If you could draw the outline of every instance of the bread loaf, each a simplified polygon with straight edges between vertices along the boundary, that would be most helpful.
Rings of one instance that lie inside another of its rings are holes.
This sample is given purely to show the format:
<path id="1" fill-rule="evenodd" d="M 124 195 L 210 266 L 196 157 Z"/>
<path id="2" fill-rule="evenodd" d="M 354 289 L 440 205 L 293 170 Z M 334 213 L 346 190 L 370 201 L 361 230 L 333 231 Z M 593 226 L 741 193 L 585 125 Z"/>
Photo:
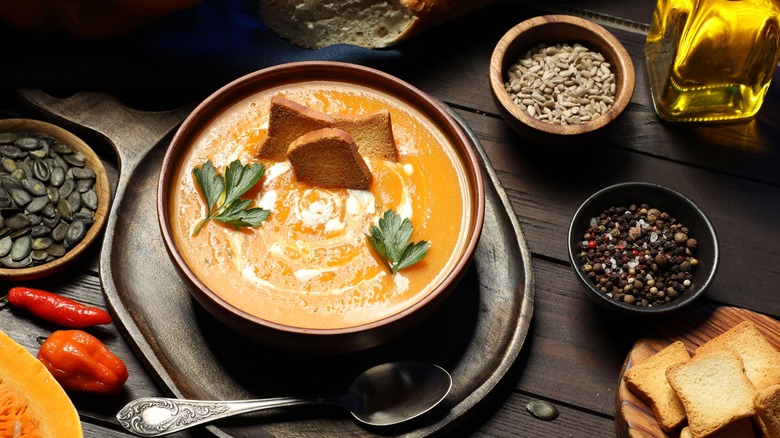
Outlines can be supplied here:
<path id="1" fill-rule="evenodd" d="M 342 43 L 371 48 L 389 47 L 444 22 L 474 11 L 498 0 L 346 0 L 332 1 L 310 0 L 260 0 L 260 14 L 265 24 L 278 35 L 301 47 L 312 49 L 319 49 L 330 45 Z"/>
<path id="2" fill-rule="evenodd" d="M 299 180 L 321 187 L 332 188 L 344 188 L 364 190 L 369 188 L 372 177 L 371 173 L 357 149 L 355 142 L 346 131 L 335 128 L 326 128 L 309 132 L 294 140 L 289 146 L 287 155 Z"/>
<path id="3" fill-rule="evenodd" d="M 677 428 L 685 421 L 687 415 L 680 399 L 669 384 L 666 377 L 666 371 L 669 367 L 688 361 L 691 356 L 681 341 L 677 341 L 664 348 L 643 362 L 634 365 L 626 371 L 624 377 L 628 388 L 651 407 L 660 426 L 664 431 L 668 432 Z"/>

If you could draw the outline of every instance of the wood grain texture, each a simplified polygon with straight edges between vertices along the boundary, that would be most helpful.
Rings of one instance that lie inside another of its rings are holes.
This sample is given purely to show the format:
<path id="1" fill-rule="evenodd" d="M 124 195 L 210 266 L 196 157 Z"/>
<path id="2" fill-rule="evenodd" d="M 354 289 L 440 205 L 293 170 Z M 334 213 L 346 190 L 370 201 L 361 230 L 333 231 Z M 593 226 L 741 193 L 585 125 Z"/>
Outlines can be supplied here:
<path id="1" fill-rule="evenodd" d="M 654 336 L 640 339 L 633 346 L 625 361 L 620 375 L 619 386 L 615 399 L 616 423 L 619 437 L 640 438 L 675 437 L 674 433 L 664 433 L 659 426 L 650 407 L 628 389 L 623 378 L 624 373 L 634 365 L 640 363 L 675 341 L 681 341 L 692 355 L 696 348 L 742 322 L 747 320 L 752 321 L 768 341 L 780 351 L 780 322 L 770 317 L 740 308 L 715 306 L 710 308 L 703 308 L 695 314 L 689 314 L 684 318 L 677 318 L 659 325 Z"/>

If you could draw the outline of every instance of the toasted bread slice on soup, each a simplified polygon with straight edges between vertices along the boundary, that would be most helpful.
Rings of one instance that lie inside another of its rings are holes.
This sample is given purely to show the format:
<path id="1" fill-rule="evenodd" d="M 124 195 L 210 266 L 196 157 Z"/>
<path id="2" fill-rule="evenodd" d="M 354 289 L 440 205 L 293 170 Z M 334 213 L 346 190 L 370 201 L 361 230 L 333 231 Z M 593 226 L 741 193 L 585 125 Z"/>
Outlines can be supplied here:
<path id="1" fill-rule="evenodd" d="M 688 361 L 691 356 L 681 341 L 677 341 L 664 348 L 646 360 L 629 368 L 624 376 L 627 387 L 651 407 L 660 426 L 666 432 L 672 431 L 682 425 L 686 418 L 685 408 L 677 394 L 667 381 L 666 371 L 669 367 Z"/>
<path id="2" fill-rule="evenodd" d="M 692 438 L 701 438 L 709 435 L 736 421 L 755 415 L 755 388 L 744 372 L 744 366 L 739 355 L 729 350 L 718 350 L 705 355 L 696 355 L 688 361 L 669 367 L 666 372 L 668 381 L 680 398 L 685 409 Z"/>
<path id="3" fill-rule="evenodd" d="M 372 177 L 371 173 L 358 151 L 355 141 L 346 131 L 336 128 L 324 128 L 306 133 L 294 140 L 290 145 L 287 155 L 299 180 L 318 186 L 333 188 L 346 188 L 364 190 L 369 188 Z"/>
<path id="4" fill-rule="evenodd" d="M 765 437 L 770 438 L 780 438 L 780 381 L 777 383 L 766 387 L 758 392 L 756 405 L 757 409 L 758 419 Z"/>
<path id="5" fill-rule="evenodd" d="M 357 145 L 359 153 L 365 158 L 378 158 L 397 163 L 398 153 L 393 134 L 391 120 L 389 111 L 383 109 L 375 112 L 357 115 L 347 114 L 334 114 L 335 121 L 335 127 L 345 130 L 351 135 Z"/>
<path id="6" fill-rule="evenodd" d="M 780 383 L 780 352 L 763 336 L 754 323 L 748 320 L 741 323 L 707 342 L 695 351 L 695 355 L 708 354 L 713 351 L 724 349 L 731 350 L 740 356 L 743 362 L 747 376 L 758 390 L 762 389 L 774 383 Z"/>
<path id="7" fill-rule="evenodd" d="M 335 120 L 331 115 L 312 109 L 277 95 L 271 98 L 270 110 L 267 133 L 262 140 L 257 152 L 257 157 L 280 161 L 284 161 L 287 157 L 287 151 L 289 146 L 295 139 L 308 132 L 335 125 Z"/>

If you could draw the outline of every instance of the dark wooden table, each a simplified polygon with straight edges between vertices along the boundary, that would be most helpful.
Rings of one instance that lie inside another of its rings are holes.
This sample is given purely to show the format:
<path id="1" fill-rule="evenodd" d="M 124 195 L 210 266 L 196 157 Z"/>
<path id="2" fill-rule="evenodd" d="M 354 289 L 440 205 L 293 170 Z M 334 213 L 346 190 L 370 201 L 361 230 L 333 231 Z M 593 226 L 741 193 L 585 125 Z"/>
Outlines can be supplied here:
<path id="1" fill-rule="evenodd" d="M 648 0 L 625 2 L 586 0 L 569 3 L 506 1 L 441 26 L 401 46 L 407 61 L 392 72 L 454 108 L 475 132 L 495 168 L 516 213 L 531 252 L 535 292 L 533 319 L 523 349 L 506 380 L 474 409 L 457 434 L 491 437 L 615 436 L 615 395 L 622 363 L 635 341 L 654 332 L 652 325 L 616 319 L 590 302 L 575 278 L 567 258 L 566 237 L 569 221 L 577 207 L 589 194 L 605 186 L 624 181 L 651 181 L 676 189 L 695 201 L 710 218 L 720 238 L 721 256 L 719 272 L 700 306 L 723 305 L 742 307 L 780 319 L 780 232 L 776 229 L 780 222 L 780 76 L 778 72 L 759 115 L 748 121 L 736 123 L 672 125 L 659 121 L 651 105 L 643 55 L 644 40 L 655 2 Z M 636 68 L 636 89 L 627 110 L 598 143 L 562 149 L 529 142 L 515 135 L 502 121 L 491 98 L 487 73 L 492 48 L 505 31 L 524 19 L 547 13 L 579 14 L 608 27 L 629 50 Z M 126 436 L 113 418 L 120 407 L 133 397 L 168 394 L 150 375 L 116 326 L 100 329 L 101 338 L 127 363 L 131 376 L 123 397 L 111 398 L 71 394 L 83 420 L 85 437 Z M 32 284 L 96 305 L 105 306 L 99 275 L 99 247 L 94 247 L 76 268 Z M 0 311 L 0 328 L 32 351 L 37 351 L 36 336 L 54 329 L 19 312 Z M 42 117 L 19 100 L 16 91 L 2 87 L 0 111 L 6 116 Z M 550 401 L 562 412 L 553 422 L 536 419 L 525 410 L 527 402 L 538 399 Z M 101 149 L 116 185 L 118 164 L 108 148 Z M 76 132 L 100 147 L 101 138 L 91 132 Z M 203 429 L 177 436 L 209 435 Z"/>

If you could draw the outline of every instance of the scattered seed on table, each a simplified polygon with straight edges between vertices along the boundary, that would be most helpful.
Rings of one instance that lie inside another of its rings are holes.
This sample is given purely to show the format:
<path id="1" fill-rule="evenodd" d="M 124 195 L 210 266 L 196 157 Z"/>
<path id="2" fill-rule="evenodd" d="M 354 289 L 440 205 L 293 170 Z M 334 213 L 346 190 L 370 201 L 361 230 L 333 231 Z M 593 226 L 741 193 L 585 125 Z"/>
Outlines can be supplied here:
<path id="1" fill-rule="evenodd" d="M 608 111 L 614 102 L 615 88 L 615 75 L 611 70 L 611 66 L 600 53 L 591 50 L 577 43 L 571 45 L 563 43 L 551 46 L 542 43 L 528 50 L 526 54 L 508 69 L 505 87 L 512 100 L 532 117 L 551 123 L 566 125 L 577 124 L 596 118 Z M 535 103 L 551 110 L 539 112 L 539 108 L 530 107 Z M 566 111 L 575 107 L 576 111 Z"/>
<path id="2" fill-rule="evenodd" d="M 548 421 L 553 420 L 558 417 L 559 413 L 558 409 L 552 404 L 546 401 L 539 400 L 535 400 L 530 402 L 526 405 L 526 408 L 533 416 L 543 420 L 547 420 Z"/>

